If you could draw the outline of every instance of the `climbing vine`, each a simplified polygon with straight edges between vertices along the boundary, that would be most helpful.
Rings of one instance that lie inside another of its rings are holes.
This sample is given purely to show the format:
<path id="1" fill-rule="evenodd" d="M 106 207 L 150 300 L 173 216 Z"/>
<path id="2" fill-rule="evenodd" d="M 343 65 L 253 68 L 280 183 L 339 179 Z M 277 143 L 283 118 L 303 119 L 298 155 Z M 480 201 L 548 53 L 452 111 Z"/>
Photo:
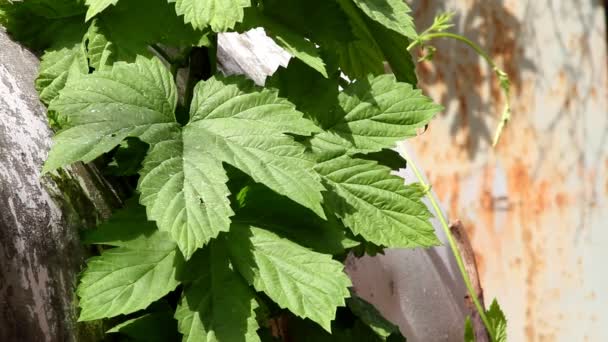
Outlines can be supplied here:
<path id="1" fill-rule="evenodd" d="M 461 39 L 446 32 L 450 16 L 443 16 L 426 32 L 417 35 L 408 6 L 400 0 L 33 0 L 20 2 L 0 0 L 0 22 L 16 40 L 43 54 L 36 86 L 57 135 L 42 172 L 50 173 L 76 162 L 94 162 L 128 189 L 124 207 L 94 229 L 83 231 L 82 242 L 98 246 L 98 254 L 89 259 L 77 286 L 81 321 L 108 319 L 109 331 L 143 341 L 279 341 L 403 341 L 399 329 L 353 292 L 343 264 L 346 255 L 376 254 L 386 248 L 434 247 L 440 243 L 429 220 L 433 216 L 422 201 L 429 188 L 424 183 L 406 184 L 390 168 L 400 158 L 392 149 L 399 140 L 413 137 L 443 109 L 416 89 L 415 63 L 408 51 L 416 46 L 428 47 L 429 39 L 441 37 Z M 258 26 L 293 57 L 287 67 L 279 69 L 262 87 L 242 76 L 224 76 L 217 68 L 216 57 L 218 32 L 245 32 Z M 496 305 L 488 311 L 477 305 L 492 340 L 505 341 L 505 319 Z M 492 64 L 507 93 L 507 76 Z M 508 107 L 501 123 L 508 121 Z M 386 63 L 393 74 L 385 74 Z"/>

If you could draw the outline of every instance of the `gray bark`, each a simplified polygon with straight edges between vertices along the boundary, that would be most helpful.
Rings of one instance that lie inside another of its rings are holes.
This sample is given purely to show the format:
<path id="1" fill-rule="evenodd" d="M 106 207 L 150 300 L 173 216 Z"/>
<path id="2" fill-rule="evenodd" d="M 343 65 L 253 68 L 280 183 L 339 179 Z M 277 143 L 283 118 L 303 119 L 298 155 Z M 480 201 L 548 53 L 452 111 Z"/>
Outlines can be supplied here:
<path id="1" fill-rule="evenodd" d="M 75 289 L 77 274 L 81 269 L 85 251 L 79 243 L 78 229 L 95 225 L 98 220 L 109 215 L 111 208 L 119 199 L 92 167 L 80 164 L 42 177 L 40 171 L 51 144 L 52 133 L 48 126 L 45 108 L 39 101 L 34 86 L 38 63 L 37 58 L 31 53 L 10 40 L 0 26 L 0 341 L 59 341 L 94 340 L 102 333 L 101 327 L 94 324 L 75 324 L 76 306 Z"/>

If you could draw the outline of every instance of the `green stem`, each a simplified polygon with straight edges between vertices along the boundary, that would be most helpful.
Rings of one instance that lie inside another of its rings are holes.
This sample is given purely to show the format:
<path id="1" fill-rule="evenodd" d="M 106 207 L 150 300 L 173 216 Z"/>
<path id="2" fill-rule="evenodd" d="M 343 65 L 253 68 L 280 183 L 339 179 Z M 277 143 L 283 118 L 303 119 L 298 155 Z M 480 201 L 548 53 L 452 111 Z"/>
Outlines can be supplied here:
<path id="1" fill-rule="evenodd" d="M 440 221 L 441 225 L 448 240 L 451 249 L 456 261 L 466 287 L 481 318 L 492 341 L 495 340 L 494 334 L 484 309 L 479 301 L 467 272 L 465 268 L 462 256 L 459 251 L 453 236 L 449 228 L 447 221 L 439 207 L 437 202 L 430 192 L 430 186 L 425 181 L 414 161 L 410 156 L 406 148 L 401 148 L 402 155 L 407 162 L 408 167 L 411 167 L 419 182 L 426 190 L 427 188 L 426 194 L 436 214 Z"/>
<path id="2" fill-rule="evenodd" d="M 497 66 L 491 58 L 482 48 L 472 41 L 465 37 L 457 34 L 446 32 L 427 33 L 426 31 L 415 40 L 411 42 L 407 49 L 409 51 L 418 45 L 422 45 L 427 41 L 437 38 L 450 38 L 461 42 L 469 46 L 491 66 L 493 71 L 499 79 L 501 88 L 503 91 L 505 98 L 505 107 L 502 114 L 493 139 L 494 148 L 497 144 L 504 128 L 510 119 L 511 114 L 510 101 L 510 83 L 507 74 Z"/>

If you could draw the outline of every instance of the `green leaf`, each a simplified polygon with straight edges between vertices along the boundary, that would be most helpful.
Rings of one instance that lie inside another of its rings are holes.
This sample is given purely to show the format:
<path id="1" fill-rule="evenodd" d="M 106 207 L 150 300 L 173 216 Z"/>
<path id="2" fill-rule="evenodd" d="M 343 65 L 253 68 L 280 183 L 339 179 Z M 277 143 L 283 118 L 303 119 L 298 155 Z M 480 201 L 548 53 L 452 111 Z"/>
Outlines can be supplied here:
<path id="1" fill-rule="evenodd" d="M 175 316 L 179 323 L 179 330 L 183 335 L 183 341 L 201 341 L 205 342 L 218 341 L 241 341 L 245 342 L 254 341 L 260 341 L 256 331 L 258 327 L 254 311 L 257 306 L 254 294 L 245 281 L 232 267 L 225 247 L 221 241 L 216 240 L 192 259 L 193 263 L 192 272 L 196 272 L 197 279 L 186 288 L 176 311 Z M 200 260 L 195 260 L 200 255 Z"/>
<path id="2" fill-rule="evenodd" d="M 190 23 L 195 29 L 204 29 L 209 25 L 214 32 L 223 32 L 234 28 L 235 24 L 242 21 L 244 16 L 244 8 L 251 6 L 251 0 L 168 0 L 176 3 L 176 11 L 178 15 L 183 16 L 186 23 Z"/>
<path id="3" fill-rule="evenodd" d="M 88 8 L 86 15 L 86 21 L 90 20 L 93 17 L 104 10 L 111 5 L 115 5 L 119 1 L 117 0 L 86 0 L 86 4 Z"/>
<path id="4" fill-rule="evenodd" d="M 39 75 L 35 83 L 36 88 L 39 92 L 41 101 L 47 105 L 58 96 L 60 90 L 62 90 L 69 79 L 73 79 L 88 73 L 89 69 L 85 50 L 80 38 L 73 42 L 46 51 L 42 57 L 39 69 Z"/>
<path id="5" fill-rule="evenodd" d="M 92 21 L 85 37 L 86 43 L 87 56 L 89 60 L 90 67 L 98 71 L 106 67 L 111 65 L 114 61 L 112 57 L 113 45 L 102 31 L 100 27 L 97 19 Z"/>
<path id="6" fill-rule="evenodd" d="M 506 318 L 497 301 L 494 299 L 490 307 L 486 312 L 487 317 L 490 322 L 490 328 L 494 333 L 494 340 L 497 342 L 507 342 L 507 322 Z"/>
<path id="7" fill-rule="evenodd" d="M 417 33 L 416 33 L 412 18 L 409 14 L 411 11 L 407 4 L 401 0 L 353 0 L 354 3 L 368 16 L 382 25 L 411 39 L 417 38 Z"/>
<path id="8" fill-rule="evenodd" d="M 345 74 L 354 79 L 363 79 L 370 75 L 379 75 L 384 73 L 384 57 L 372 34 L 368 28 L 363 17 L 357 7 L 353 5 L 352 0 L 337 0 L 341 7 L 348 17 L 355 39 L 346 41 L 338 42 L 333 46 L 339 57 L 341 68 Z"/>
<path id="9" fill-rule="evenodd" d="M 377 75 L 385 73 L 383 61 L 387 61 L 399 81 L 406 82 L 416 86 L 415 66 L 411 55 L 407 49 L 410 40 L 405 36 L 384 26 L 365 15 L 361 9 L 356 7 L 351 0 L 338 0 L 343 9 L 350 19 L 350 24 L 357 39 L 345 40 L 340 43 L 336 44 L 336 50 L 339 55 L 342 69 L 349 77 L 359 79 L 366 78 L 368 74 Z M 362 1 L 358 4 L 367 8 L 373 7 L 373 1 L 367 4 Z M 400 3 L 395 6 L 407 6 L 402 0 L 396 0 Z"/>
<path id="10" fill-rule="evenodd" d="M 157 221 L 160 229 L 170 231 L 187 258 L 220 232 L 228 230 L 233 213 L 228 200 L 227 178 L 221 163 L 227 163 L 241 170 L 257 181 L 309 208 L 323 218 L 324 213 L 320 203 L 322 186 L 311 170 L 313 163 L 304 155 L 304 147 L 285 133 L 307 135 L 317 128 L 309 121 L 303 119 L 302 114 L 295 110 L 293 104 L 277 96 L 276 92 L 256 87 L 242 77 L 215 77 L 196 85 L 191 107 L 190 122 L 177 134 L 153 147 L 144 163 L 144 167 L 138 188 L 142 194 L 141 203 L 147 206 L 149 217 Z"/>
<path id="11" fill-rule="evenodd" d="M 81 242 L 85 244 L 102 244 L 111 246 L 137 248 L 150 245 L 150 238 L 155 239 L 157 230 L 155 223 L 147 220 L 145 208 L 137 203 L 137 198 L 131 198 L 125 202 L 125 207 L 117 211 L 105 222 L 99 225 L 96 229 L 90 230 L 86 230 L 82 233 Z"/>
<path id="12" fill-rule="evenodd" d="M 247 17 L 247 23 L 248 27 L 264 27 L 265 31 L 277 44 L 283 48 L 293 56 L 297 58 L 317 71 L 327 78 L 328 74 L 325 65 L 315 44 L 308 40 L 303 36 L 284 25 L 280 22 L 272 19 L 271 17 L 267 17 L 260 14 L 254 14 L 252 10 Z"/>
<path id="13" fill-rule="evenodd" d="M 108 243 L 121 246 L 104 251 L 100 256 L 91 258 L 87 262 L 87 267 L 83 274 L 77 290 L 80 301 L 81 311 L 79 321 L 94 320 L 133 312 L 143 309 L 176 288 L 179 283 L 176 276 L 183 263 L 183 258 L 177 249 L 176 245 L 165 232 L 155 231 L 146 236 L 138 236 L 130 241 L 131 229 L 138 229 L 138 225 L 148 225 L 147 221 L 135 222 L 130 218 L 121 222 L 121 217 L 116 217 L 111 226 L 116 227 L 120 225 L 125 235 L 121 237 L 117 235 L 118 231 L 114 229 L 109 234 L 114 234 Z"/>
<path id="14" fill-rule="evenodd" d="M 254 226 L 236 225 L 231 228 L 229 240 L 229 246 L 232 258 L 236 267 L 239 271 L 256 290 L 264 292 L 282 308 L 287 308 L 297 316 L 310 319 L 322 326 L 325 330 L 330 331 L 331 321 L 335 316 L 337 307 L 345 305 L 344 298 L 349 296 L 348 288 L 352 283 L 343 271 L 344 267 L 341 263 L 333 260 L 330 255 L 317 253 L 284 239 L 269 231 Z"/>
<path id="15" fill-rule="evenodd" d="M 120 333 L 127 336 L 135 341 L 148 342 L 158 342 L 175 341 L 179 338 L 177 331 L 177 322 L 169 312 L 156 312 L 143 315 L 126 321 L 105 332 L 108 333 Z"/>
<path id="16" fill-rule="evenodd" d="M 336 120 L 324 127 L 325 132 L 315 135 L 311 142 L 313 145 L 326 146 L 335 146 L 345 149 L 350 153 L 367 153 L 380 151 L 381 149 L 394 147 L 395 143 L 402 140 L 416 135 L 418 129 L 424 127 L 442 107 L 434 103 L 418 90 L 413 89 L 411 85 L 406 83 L 396 82 L 395 77 L 391 75 L 382 75 L 355 82 L 346 89 L 339 96 L 339 114 L 332 115 Z"/>
<path id="17" fill-rule="evenodd" d="M 333 109 L 338 107 L 338 99 L 339 89 L 337 77 L 326 78 L 299 60 L 292 59 L 286 68 L 281 68 L 270 78 L 266 82 L 266 87 L 273 87 L 279 90 L 279 94 L 294 103 L 299 111 L 303 112 L 306 117 L 312 120 L 320 127 L 327 127 L 341 118 L 333 114 L 339 114 Z"/>
<path id="18" fill-rule="evenodd" d="M 37 52 L 50 48 L 59 48 L 68 46 L 57 46 L 71 40 L 75 35 L 78 42 L 82 38 L 82 34 L 86 29 L 84 25 L 84 15 L 78 15 L 84 11 L 84 5 L 81 12 L 77 1 L 67 0 L 56 1 L 52 0 L 30 0 L 15 2 L 0 2 L 0 23 L 11 36 L 15 40 Z"/>
<path id="19" fill-rule="evenodd" d="M 476 340 L 472 323 L 470 316 L 467 316 L 465 322 L 464 341 L 465 342 L 475 342 Z"/>
<path id="20" fill-rule="evenodd" d="M 429 222 L 431 214 L 421 200 L 424 195 L 424 190 L 416 184 L 406 186 L 403 179 L 397 176 L 391 175 L 389 168 L 379 165 L 375 162 L 342 156 L 319 164 L 314 169 L 322 176 L 328 189 L 325 198 L 325 206 L 337 215 L 355 234 L 359 234 L 369 241 L 379 245 L 390 247 L 426 247 L 438 245 L 439 241 L 435 235 L 433 226 Z"/>
<path id="21" fill-rule="evenodd" d="M 360 318 L 368 326 L 380 337 L 385 340 L 392 334 L 400 334 L 399 327 L 392 323 L 382 316 L 382 314 L 371 304 L 360 297 L 353 294 L 346 302 L 348 307 L 352 310 L 353 314 Z"/>
<path id="22" fill-rule="evenodd" d="M 211 153 L 205 150 L 204 132 L 200 133 L 190 130 L 176 135 L 173 139 L 160 142 L 153 147 L 145 159 L 138 188 L 141 194 L 141 203 L 147 207 L 148 217 L 157 222 L 159 229 L 169 232 L 187 259 L 199 248 L 217 236 L 220 232 L 228 230 L 233 212 L 227 198 L 229 191 L 225 184 L 228 180 L 220 160 L 216 160 Z"/>
<path id="23" fill-rule="evenodd" d="M 247 222 L 264 226 L 264 228 L 280 236 L 317 252 L 336 255 L 344 253 L 346 249 L 356 246 L 360 243 L 346 237 L 344 228 L 332 214 L 325 221 L 305 208 L 274 192 L 261 184 L 252 184 L 241 189 L 237 196 L 240 206 L 234 219 L 235 222 Z"/>
<path id="24" fill-rule="evenodd" d="M 399 82 L 407 82 L 415 87 L 417 84 L 416 67 L 412 56 L 407 48 L 410 43 L 409 39 L 392 30 L 388 29 L 366 17 L 366 24 L 372 34 L 379 49 L 390 66 L 392 71 Z"/>
<path id="25" fill-rule="evenodd" d="M 194 29 L 189 25 L 185 24 L 182 19 L 174 15 L 174 5 L 169 3 L 165 0 L 130 0 L 118 2 L 116 6 L 110 7 L 97 16 L 91 23 L 91 28 L 89 32 L 89 41 L 90 57 L 92 66 L 97 69 L 100 61 L 110 64 L 114 61 L 120 61 L 133 62 L 139 55 L 149 57 L 153 55 L 149 48 L 150 44 L 163 44 L 173 47 L 180 48 L 200 45 L 204 41 L 205 33 Z"/>
<path id="26" fill-rule="evenodd" d="M 126 138 L 119 146 L 113 156 L 112 160 L 108 165 L 104 171 L 106 173 L 117 176 L 128 176 L 137 175 L 141 167 L 142 162 L 146 155 L 149 149 L 149 145 L 136 138 Z"/>
<path id="27" fill-rule="evenodd" d="M 339 41 L 348 41 L 356 39 L 353 34 L 347 17 L 340 7 L 335 1 L 319 0 L 309 0 L 305 1 L 297 0 L 263 0 L 263 12 L 265 16 L 272 18 L 272 20 L 280 23 L 301 36 L 306 38 L 320 45 L 324 45 Z"/>
<path id="28" fill-rule="evenodd" d="M 149 60 L 141 57 L 133 64 L 117 63 L 109 71 L 102 71 L 83 76 L 69 83 L 48 108 L 68 118 L 69 127 L 55 136 L 54 143 L 44 167 L 44 173 L 78 161 L 89 162 L 120 144 L 126 137 L 139 137 L 143 142 L 153 143 L 159 134 L 165 134 L 168 130 L 177 127 L 174 116 L 177 100 L 176 89 L 171 75 L 158 59 Z"/>

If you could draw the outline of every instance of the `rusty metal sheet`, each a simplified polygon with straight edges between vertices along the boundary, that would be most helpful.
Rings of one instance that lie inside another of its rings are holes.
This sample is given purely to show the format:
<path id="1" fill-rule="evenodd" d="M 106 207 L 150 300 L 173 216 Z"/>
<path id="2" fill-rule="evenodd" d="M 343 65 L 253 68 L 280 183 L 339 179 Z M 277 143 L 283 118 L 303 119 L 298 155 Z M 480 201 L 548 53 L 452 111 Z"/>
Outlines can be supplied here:
<path id="1" fill-rule="evenodd" d="M 491 147 L 492 134 L 500 116 L 503 102 L 496 79 L 491 77 L 491 70 L 466 46 L 452 41 L 436 41 L 437 51 L 433 62 L 419 64 L 418 73 L 421 87 L 446 109 L 423 136 L 410 141 L 414 150 L 451 219 L 460 218 L 468 229 L 476 255 L 486 299 L 497 297 L 507 314 L 509 341 L 608 341 L 608 280 L 604 263 L 608 254 L 608 87 L 605 13 L 600 1 L 517 0 L 505 1 L 419 0 L 413 6 L 418 29 L 428 26 L 436 14 L 448 10 L 456 12 L 454 31 L 479 42 L 511 76 L 513 116 L 496 150 Z"/>

